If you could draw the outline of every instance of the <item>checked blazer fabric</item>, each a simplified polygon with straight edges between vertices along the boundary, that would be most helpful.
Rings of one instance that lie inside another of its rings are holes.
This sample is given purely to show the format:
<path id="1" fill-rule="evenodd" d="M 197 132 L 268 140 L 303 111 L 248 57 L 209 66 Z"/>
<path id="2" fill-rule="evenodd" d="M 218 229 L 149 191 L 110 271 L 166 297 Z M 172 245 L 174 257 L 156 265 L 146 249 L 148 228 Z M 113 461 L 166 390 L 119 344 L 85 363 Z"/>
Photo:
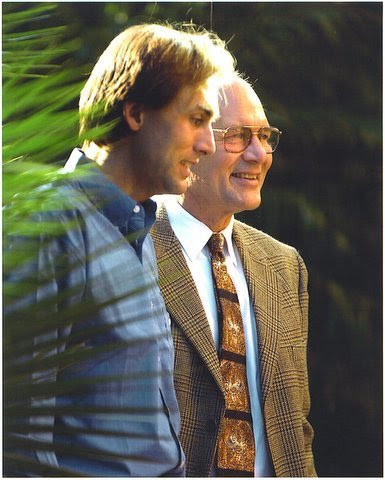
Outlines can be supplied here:
<path id="1" fill-rule="evenodd" d="M 235 220 L 233 232 L 233 237 L 241 257 L 257 324 L 261 390 L 266 432 L 275 474 L 279 477 L 316 477 L 312 450 L 313 430 L 307 419 L 310 407 L 306 356 L 308 319 L 307 271 L 302 259 L 296 250 L 245 224 Z M 225 410 L 224 390 L 218 357 L 206 315 L 180 245 L 169 223 L 165 207 L 160 207 L 157 214 L 157 220 L 151 232 L 154 242 L 158 263 L 160 287 L 171 318 L 175 353 L 174 380 L 181 417 L 181 429 L 180 440 L 186 454 L 187 476 L 208 476 L 215 459 L 219 426 Z"/>

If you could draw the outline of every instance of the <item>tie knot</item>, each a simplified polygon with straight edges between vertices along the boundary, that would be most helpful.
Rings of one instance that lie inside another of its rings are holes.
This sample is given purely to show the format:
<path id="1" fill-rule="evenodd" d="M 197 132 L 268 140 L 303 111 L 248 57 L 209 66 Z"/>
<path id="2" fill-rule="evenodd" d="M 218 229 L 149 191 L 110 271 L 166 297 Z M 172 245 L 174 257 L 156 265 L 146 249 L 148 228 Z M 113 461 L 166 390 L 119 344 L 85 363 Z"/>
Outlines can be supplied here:
<path id="1" fill-rule="evenodd" d="M 211 254 L 214 255 L 218 255 L 219 254 L 223 255 L 224 237 L 221 233 L 214 233 L 210 238 L 207 244 Z"/>

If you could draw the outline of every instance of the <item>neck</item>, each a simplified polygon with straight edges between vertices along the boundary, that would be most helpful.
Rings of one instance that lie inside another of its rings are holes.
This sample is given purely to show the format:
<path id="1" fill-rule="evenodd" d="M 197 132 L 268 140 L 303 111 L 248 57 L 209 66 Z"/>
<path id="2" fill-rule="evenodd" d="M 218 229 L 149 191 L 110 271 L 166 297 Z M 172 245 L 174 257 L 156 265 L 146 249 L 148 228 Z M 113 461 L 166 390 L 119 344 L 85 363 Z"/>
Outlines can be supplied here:
<path id="1" fill-rule="evenodd" d="M 230 212 L 221 211 L 220 205 L 212 204 L 208 205 L 207 203 L 201 202 L 188 193 L 188 194 L 181 196 L 179 202 L 186 211 L 203 223 L 214 232 L 219 232 L 226 228 L 231 221 L 232 215 Z"/>
<path id="2" fill-rule="evenodd" d="M 93 143 L 83 151 L 87 157 L 95 161 L 99 166 L 102 173 L 108 177 L 111 182 L 112 182 L 128 195 L 138 202 L 142 202 L 149 198 L 149 194 L 141 188 L 137 172 L 135 170 L 135 162 L 131 160 L 132 156 L 128 147 L 123 140 L 115 144 L 107 147 L 99 147 Z"/>

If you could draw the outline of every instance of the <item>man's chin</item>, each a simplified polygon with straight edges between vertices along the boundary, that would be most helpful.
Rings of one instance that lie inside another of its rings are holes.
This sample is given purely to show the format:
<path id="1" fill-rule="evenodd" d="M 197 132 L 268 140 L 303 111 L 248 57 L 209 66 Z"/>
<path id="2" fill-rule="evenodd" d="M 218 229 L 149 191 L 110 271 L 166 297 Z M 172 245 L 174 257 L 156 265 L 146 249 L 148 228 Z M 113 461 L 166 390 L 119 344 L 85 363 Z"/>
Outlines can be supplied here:
<path id="1" fill-rule="evenodd" d="M 177 182 L 175 182 L 171 185 L 168 185 L 168 191 L 163 193 L 168 194 L 176 195 L 183 194 L 186 192 L 190 185 L 189 180 L 189 178 L 184 179 L 186 180 L 181 180 Z"/>
<path id="2" fill-rule="evenodd" d="M 256 209 L 259 207 L 260 207 L 262 201 L 260 196 L 257 198 L 255 198 L 249 201 L 246 201 L 243 206 L 243 209 L 240 211 L 251 211 Z"/>
<path id="3" fill-rule="evenodd" d="M 178 182 L 175 182 L 173 191 L 168 193 L 177 194 L 183 194 L 191 187 L 194 182 L 194 176 L 192 173 L 190 176 L 185 178 L 185 179 Z"/>

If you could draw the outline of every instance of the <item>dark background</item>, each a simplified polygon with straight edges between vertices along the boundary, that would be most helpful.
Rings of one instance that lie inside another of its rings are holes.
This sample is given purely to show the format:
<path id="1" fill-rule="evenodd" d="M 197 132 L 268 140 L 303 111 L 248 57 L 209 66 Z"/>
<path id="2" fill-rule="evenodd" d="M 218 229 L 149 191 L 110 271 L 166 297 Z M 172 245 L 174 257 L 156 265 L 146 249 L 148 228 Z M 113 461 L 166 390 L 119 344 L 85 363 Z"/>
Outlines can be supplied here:
<path id="1" fill-rule="evenodd" d="M 308 267 L 310 300 L 309 331 L 309 365 L 312 406 L 310 420 L 315 429 L 314 456 L 319 476 L 348 477 L 382 477 L 382 108 L 382 2 L 299 2 L 169 2 L 57 3 L 50 25 L 66 25 L 66 38 L 77 41 L 74 53 L 62 55 L 62 67 L 73 73 L 74 80 L 85 79 L 97 58 L 115 35 L 131 24 L 164 20 L 181 22 L 190 21 L 215 30 L 228 44 L 237 61 L 239 70 L 247 74 L 264 104 L 270 123 L 283 131 L 282 139 L 264 188 L 262 205 L 258 210 L 240 215 L 240 219 L 298 248 Z M 24 9 L 27 3 L 19 3 L 17 10 Z"/>

